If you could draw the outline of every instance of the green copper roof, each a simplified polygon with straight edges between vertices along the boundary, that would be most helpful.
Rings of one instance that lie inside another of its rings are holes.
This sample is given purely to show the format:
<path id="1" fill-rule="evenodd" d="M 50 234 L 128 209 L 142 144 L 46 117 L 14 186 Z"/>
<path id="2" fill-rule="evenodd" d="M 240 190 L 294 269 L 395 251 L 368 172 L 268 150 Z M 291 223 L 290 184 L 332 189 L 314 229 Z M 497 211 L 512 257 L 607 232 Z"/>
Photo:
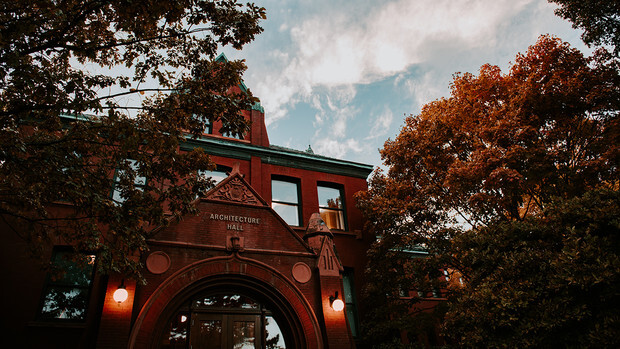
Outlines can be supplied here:
<path id="1" fill-rule="evenodd" d="M 188 139 L 185 141 L 184 148 L 189 149 L 200 147 L 208 154 L 245 160 L 250 160 L 252 156 L 260 157 L 263 163 L 335 174 L 348 176 L 366 179 L 373 169 L 372 165 L 363 164 L 350 161 L 336 159 L 311 153 L 273 145 L 266 147 L 255 145 L 237 141 L 208 137 L 204 137 L 197 139 Z"/>
<path id="2" fill-rule="evenodd" d="M 373 170 L 372 165 L 337 159 L 315 154 L 309 150 L 301 151 L 279 146 L 271 145 L 267 147 L 260 146 L 238 141 L 205 136 L 196 139 L 186 138 L 182 145 L 182 149 L 189 150 L 198 147 L 203 148 L 207 154 L 244 160 L 250 160 L 252 156 L 260 157 L 262 162 L 275 165 L 342 175 L 366 179 Z M 60 117 L 66 120 L 93 121 L 97 117 L 90 115 L 70 115 L 64 114 Z"/>

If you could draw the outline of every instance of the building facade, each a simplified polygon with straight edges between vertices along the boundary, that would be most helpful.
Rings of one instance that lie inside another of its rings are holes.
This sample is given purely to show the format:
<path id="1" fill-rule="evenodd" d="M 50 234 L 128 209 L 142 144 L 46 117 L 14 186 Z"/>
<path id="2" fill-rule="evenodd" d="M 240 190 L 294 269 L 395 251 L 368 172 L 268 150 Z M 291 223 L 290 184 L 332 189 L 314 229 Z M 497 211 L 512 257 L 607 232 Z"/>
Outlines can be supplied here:
<path id="1" fill-rule="evenodd" d="M 218 184 L 195 200 L 201 214 L 187 217 L 158 229 L 148 243 L 150 249 L 141 259 L 147 284 L 143 285 L 119 275 L 100 275 L 93 270 L 78 269 L 62 257 L 71 250 L 68 246 L 54 246 L 49 252 L 50 261 L 63 267 L 66 272 L 60 279 L 49 276 L 25 253 L 26 249 L 18 238 L 7 233 L 2 249 L 2 300 L 3 304 L 2 347 L 12 343 L 28 348 L 353 348 L 359 333 L 359 321 L 364 309 L 358 301 L 363 286 L 366 251 L 374 238 L 364 233 L 361 213 L 355 208 L 353 194 L 367 189 L 366 179 L 372 170 L 372 166 L 314 155 L 311 150 L 299 151 L 270 145 L 261 106 L 257 104 L 244 116 L 252 121 L 251 131 L 241 139 L 218 134 L 219 124 L 211 125 L 200 139 L 188 139 L 183 146 L 186 150 L 201 146 L 218 166 L 216 170 L 202 175 L 211 176 Z"/>

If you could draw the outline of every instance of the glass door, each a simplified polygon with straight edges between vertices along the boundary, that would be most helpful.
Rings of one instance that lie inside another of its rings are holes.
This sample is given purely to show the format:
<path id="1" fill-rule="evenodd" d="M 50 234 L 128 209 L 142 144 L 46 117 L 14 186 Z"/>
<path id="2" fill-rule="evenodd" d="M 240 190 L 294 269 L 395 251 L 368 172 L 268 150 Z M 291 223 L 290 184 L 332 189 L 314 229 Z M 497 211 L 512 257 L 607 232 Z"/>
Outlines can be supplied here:
<path id="1" fill-rule="evenodd" d="M 160 349 L 253 349 L 257 348 L 272 349 L 286 349 L 284 335 L 270 310 L 252 298 L 237 293 L 211 293 L 193 298 L 180 307 L 169 321 L 160 343 Z"/>
<path id="2" fill-rule="evenodd" d="M 190 341 L 190 348 L 215 349 L 219 349 L 226 348 L 226 337 L 224 333 L 224 324 L 222 315 L 212 314 L 201 314 L 195 316 L 192 322 Z"/>
<path id="3" fill-rule="evenodd" d="M 261 337 L 259 333 L 261 326 L 259 315 L 221 314 L 198 313 L 193 314 L 192 325 L 190 332 L 190 349 L 250 349 L 261 348 Z"/>
<path id="4" fill-rule="evenodd" d="M 261 326 L 260 322 L 260 317 L 256 315 L 228 315 L 229 324 L 232 325 L 232 349 L 246 349 L 261 348 L 261 336 L 257 335 Z"/>

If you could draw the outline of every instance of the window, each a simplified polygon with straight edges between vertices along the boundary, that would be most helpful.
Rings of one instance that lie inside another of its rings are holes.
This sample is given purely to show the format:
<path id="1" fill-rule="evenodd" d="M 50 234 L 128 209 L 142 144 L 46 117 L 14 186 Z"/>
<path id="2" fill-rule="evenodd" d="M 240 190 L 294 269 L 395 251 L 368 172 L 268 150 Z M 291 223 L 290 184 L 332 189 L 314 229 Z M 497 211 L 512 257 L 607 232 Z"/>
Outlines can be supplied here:
<path id="1" fill-rule="evenodd" d="M 206 177 L 210 177 L 214 182 L 213 184 L 214 186 L 221 182 L 223 180 L 228 177 L 228 175 L 232 170 L 231 168 L 224 166 L 217 165 L 216 169 L 211 171 L 207 170 L 203 171 L 199 171 L 199 175 Z"/>
<path id="2" fill-rule="evenodd" d="M 349 268 L 345 268 L 343 275 L 344 298 L 346 306 L 347 317 L 349 324 L 353 337 L 358 337 L 358 321 L 356 303 L 353 274 L 353 269 Z"/>
<path id="3" fill-rule="evenodd" d="M 286 222 L 288 224 L 292 226 L 301 226 L 301 209 L 299 189 L 299 182 L 294 179 L 290 179 L 279 177 L 272 179 L 272 207 Z"/>
<path id="4" fill-rule="evenodd" d="M 75 254 L 70 248 L 61 248 L 57 247 L 53 250 L 52 259 L 52 272 L 48 275 L 45 287 L 43 293 L 40 311 L 40 318 L 46 320 L 58 319 L 75 320 L 81 321 L 85 319 L 91 285 L 93 276 L 95 259 L 95 255 L 83 255 Z M 87 258 L 85 267 L 74 258 Z"/>
<path id="5" fill-rule="evenodd" d="M 236 138 L 242 140 L 246 139 L 244 134 L 237 134 L 230 132 L 224 132 L 222 135 L 222 136 L 232 138 Z"/>
<path id="6" fill-rule="evenodd" d="M 213 132 L 213 122 L 212 124 L 211 120 L 207 119 L 205 122 L 205 128 L 204 133 L 207 134 L 212 134 Z"/>
<path id="7" fill-rule="evenodd" d="M 204 134 L 212 134 L 213 132 L 213 124 L 211 120 L 206 117 L 200 116 L 198 114 L 194 114 L 193 113 L 192 118 L 193 123 L 203 123 L 204 128 L 202 132 Z M 191 129 L 191 125 L 190 123 L 190 127 Z"/>
<path id="8" fill-rule="evenodd" d="M 326 184 L 319 184 L 317 188 L 319 203 L 319 212 L 322 219 L 330 229 L 346 230 L 346 223 L 342 187 L 336 185 Z"/>
<path id="9" fill-rule="evenodd" d="M 119 190 L 118 185 L 126 174 L 125 174 L 123 170 L 119 169 L 116 172 L 114 180 L 114 189 L 112 194 L 112 198 L 115 203 L 123 203 L 128 197 L 124 196 L 121 190 Z M 142 190 L 142 188 L 146 183 L 146 177 L 138 175 L 137 172 L 139 168 L 136 160 L 130 159 L 125 160 L 128 162 L 130 167 L 136 172 L 134 179 L 134 185 L 138 190 Z"/>

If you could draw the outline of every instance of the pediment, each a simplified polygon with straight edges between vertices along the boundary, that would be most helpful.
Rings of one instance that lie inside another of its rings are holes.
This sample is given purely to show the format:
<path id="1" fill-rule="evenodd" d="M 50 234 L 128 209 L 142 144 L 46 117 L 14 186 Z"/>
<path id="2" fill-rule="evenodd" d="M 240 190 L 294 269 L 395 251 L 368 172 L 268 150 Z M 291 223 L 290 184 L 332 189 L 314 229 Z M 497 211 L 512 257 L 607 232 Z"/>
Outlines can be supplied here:
<path id="1" fill-rule="evenodd" d="M 174 241 L 186 244 L 222 250 L 229 250 L 231 237 L 237 238 L 242 251 L 262 251 L 266 253 L 273 254 L 292 252 L 310 256 L 316 254 L 299 235 L 286 223 L 245 179 L 235 167 L 229 176 L 197 200 L 196 204 L 200 213 L 195 216 L 188 216 L 161 229 L 156 238 L 161 241 Z"/>
<path id="2" fill-rule="evenodd" d="M 239 203 L 243 204 L 263 207 L 268 205 L 266 201 L 260 197 L 260 196 L 249 184 L 238 171 L 233 170 L 229 177 L 228 177 L 218 184 L 215 187 L 208 191 L 203 199 L 213 200 L 223 202 Z"/>

